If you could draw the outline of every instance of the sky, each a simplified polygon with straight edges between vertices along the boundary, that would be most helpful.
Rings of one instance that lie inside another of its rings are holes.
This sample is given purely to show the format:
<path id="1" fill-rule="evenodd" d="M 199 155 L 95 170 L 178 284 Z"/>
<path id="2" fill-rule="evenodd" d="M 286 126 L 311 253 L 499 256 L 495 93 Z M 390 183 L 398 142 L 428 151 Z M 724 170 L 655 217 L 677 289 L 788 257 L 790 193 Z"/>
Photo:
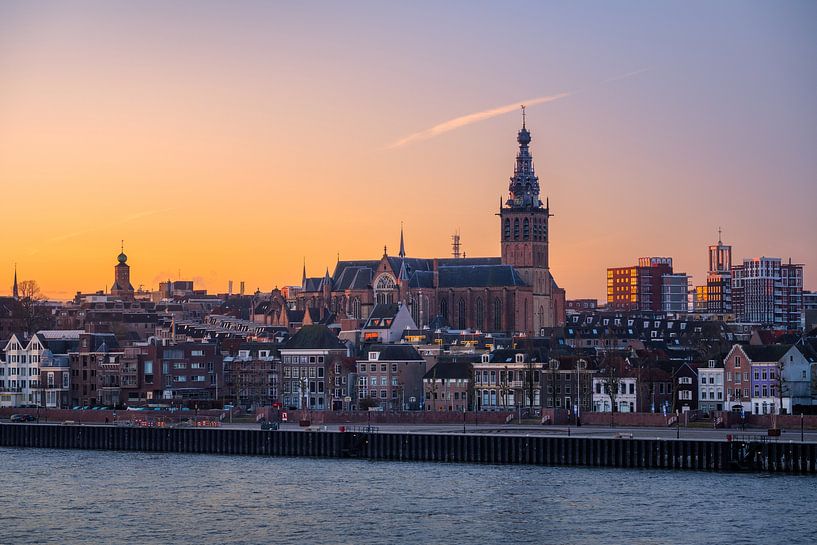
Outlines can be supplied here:
<path id="1" fill-rule="evenodd" d="M 708 245 L 716 242 L 718 226 L 737 260 L 764 254 L 805 263 L 806 288 L 817 289 L 817 99 L 817 2 L 413 2 L 72 2 L 0 2 L 0 293 L 9 292 L 15 262 L 21 279 L 36 279 L 47 296 L 57 299 L 109 287 L 123 238 L 134 285 L 154 290 L 162 279 L 194 279 L 198 287 L 224 293 L 230 279 L 252 291 L 299 283 L 304 259 L 310 276 L 320 276 L 339 259 L 371 259 L 397 252 L 402 221 L 409 255 L 420 257 L 450 256 L 452 233 L 458 230 L 467 256 L 499 256 L 498 201 L 507 194 L 521 121 L 517 105 L 525 101 L 536 170 L 552 211 L 550 249 L 551 270 L 569 298 L 605 296 L 607 267 L 634 264 L 639 256 L 668 256 L 698 284 L 705 280 Z"/>

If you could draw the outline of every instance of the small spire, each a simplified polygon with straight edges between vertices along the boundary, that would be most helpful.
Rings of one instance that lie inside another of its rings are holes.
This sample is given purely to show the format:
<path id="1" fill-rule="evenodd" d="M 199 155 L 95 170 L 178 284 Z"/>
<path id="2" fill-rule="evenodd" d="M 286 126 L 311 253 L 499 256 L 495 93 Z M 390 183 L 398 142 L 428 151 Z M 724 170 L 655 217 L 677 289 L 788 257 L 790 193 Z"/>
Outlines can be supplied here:
<path id="1" fill-rule="evenodd" d="M 124 253 L 124 241 L 125 240 L 121 239 L 121 252 Z"/>
<path id="2" fill-rule="evenodd" d="M 19 298 L 19 293 L 17 275 L 17 270 L 16 263 L 15 261 L 14 268 L 13 294 L 12 292 L 14 300 L 18 300 Z"/>
<path id="3" fill-rule="evenodd" d="M 306 269 L 305 258 L 304 256 L 303 263 L 302 282 L 302 286 L 305 286 L 307 276 Z"/>
<path id="4" fill-rule="evenodd" d="M 722 230 L 720 226 L 718 228 L 718 244 L 722 244 Z"/>
<path id="5" fill-rule="evenodd" d="M 399 256 L 399 257 L 404 258 L 405 256 L 404 236 L 403 231 L 403 222 L 401 221 L 400 239 Z"/>
<path id="6" fill-rule="evenodd" d="M 387 247 L 388 246 L 384 245 L 384 256 L 385 256 L 389 255 L 387 253 Z"/>
<path id="7" fill-rule="evenodd" d="M 524 105 L 520 105 L 521 109 L 523 125 L 523 127 L 521 128 L 525 129 L 526 127 L 526 106 Z"/>

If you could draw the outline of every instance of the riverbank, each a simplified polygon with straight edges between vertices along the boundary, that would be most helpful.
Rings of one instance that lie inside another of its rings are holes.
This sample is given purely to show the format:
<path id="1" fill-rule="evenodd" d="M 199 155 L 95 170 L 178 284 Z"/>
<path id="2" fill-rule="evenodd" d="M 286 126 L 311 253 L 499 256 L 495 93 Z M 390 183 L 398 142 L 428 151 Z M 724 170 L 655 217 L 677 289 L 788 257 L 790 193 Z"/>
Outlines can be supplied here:
<path id="1" fill-rule="evenodd" d="M 512 435 L 335 432 L 327 431 L 265 431 L 253 429 L 140 428 L 110 426 L 93 426 L 30 424 L 1 424 L 0 429 L 0 446 L 187 453 L 334 458 L 360 458 L 372 460 L 418 461 L 528 465 L 708 470 L 713 471 L 758 471 L 817 474 L 817 443 L 769 442 L 761 440 L 735 441 L 631 438 L 625 433 L 616 438 L 561 437 Z"/>

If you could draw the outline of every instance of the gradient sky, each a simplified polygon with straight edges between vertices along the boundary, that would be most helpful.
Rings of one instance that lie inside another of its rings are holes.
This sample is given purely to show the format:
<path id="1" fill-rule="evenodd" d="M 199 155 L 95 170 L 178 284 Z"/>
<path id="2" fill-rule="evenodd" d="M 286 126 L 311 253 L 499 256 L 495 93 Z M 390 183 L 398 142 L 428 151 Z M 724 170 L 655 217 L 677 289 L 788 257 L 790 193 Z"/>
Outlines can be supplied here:
<path id="1" fill-rule="evenodd" d="M 403 2 L 22 2 L 0 2 L 0 185 L 3 197 L 0 259 L 0 293 L 8 290 L 15 261 L 21 278 L 38 280 L 47 296 L 61 298 L 110 286 L 120 239 L 124 238 L 134 285 L 152 289 L 164 278 L 192 278 L 211 291 L 225 291 L 229 279 L 266 290 L 300 281 L 303 255 L 310 275 L 321 275 L 337 258 L 379 258 L 385 243 L 396 254 L 401 219 L 409 254 L 426 258 L 450 254 L 450 233 L 459 228 L 467 255 L 499 255 L 497 207 L 512 174 L 519 118 L 517 110 L 441 132 L 422 132 L 450 120 L 539 97 L 566 95 L 528 108 L 535 166 L 553 213 L 550 250 L 553 273 L 570 298 L 605 295 L 605 267 L 633 264 L 640 255 L 668 255 L 699 284 L 704 280 L 708 247 L 721 225 L 737 259 L 760 255 L 787 257 L 806 264 L 806 288 L 817 288 L 817 99 L 817 2 Z"/>

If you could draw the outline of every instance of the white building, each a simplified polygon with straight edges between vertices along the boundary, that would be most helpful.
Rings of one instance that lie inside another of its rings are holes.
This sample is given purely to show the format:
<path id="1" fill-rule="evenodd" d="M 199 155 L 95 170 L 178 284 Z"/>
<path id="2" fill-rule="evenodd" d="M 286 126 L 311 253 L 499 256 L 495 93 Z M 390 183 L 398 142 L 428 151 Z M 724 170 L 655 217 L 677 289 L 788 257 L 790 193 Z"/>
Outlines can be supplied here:
<path id="1" fill-rule="evenodd" d="M 362 340 L 367 343 L 394 343 L 399 341 L 406 329 L 415 330 L 417 327 L 407 306 L 400 303 L 375 304 L 363 328 Z"/>
<path id="2" fill-rule="evenodd" d="M 615 400 L 618 412 L 634 412 L 636 409 L 637 393 L 637 377 L 622 376 L 618 380 L 618 393 Z M 612 405 L 607 383 L 609 382 L 602 374 L 593 377 L 593 407 L 595 412 L 610 412 Z"/>
<path id="3" fill-rule="evenodd" d="M 66 354 L 70 348 L 78 345 L 80 331 L 70 330 L 44 330 L 38 332 L 29 339 L 22 338 L 14 333 L 5 346 L 5 360 L 0 363 L 0 407 L 18 407 L 28 405 L 42 406 L 41 390 L 48 385 L 41 384 L 41 364 L 56 365 L 53 358 L 54 354 Z M 62 389 L 62 381 L 58 388 L 53 384 L 52 389 Z"/>
<path id="4" fill-rule="evenodd" d="M 721 361 L 712 359 L 708 361 L 705 367 L 698 367 L 699 382 L 698 385 L 698 405 L 700 410 L 705 412 L 720 411 L 724 409 L 724 369 Z"/>

